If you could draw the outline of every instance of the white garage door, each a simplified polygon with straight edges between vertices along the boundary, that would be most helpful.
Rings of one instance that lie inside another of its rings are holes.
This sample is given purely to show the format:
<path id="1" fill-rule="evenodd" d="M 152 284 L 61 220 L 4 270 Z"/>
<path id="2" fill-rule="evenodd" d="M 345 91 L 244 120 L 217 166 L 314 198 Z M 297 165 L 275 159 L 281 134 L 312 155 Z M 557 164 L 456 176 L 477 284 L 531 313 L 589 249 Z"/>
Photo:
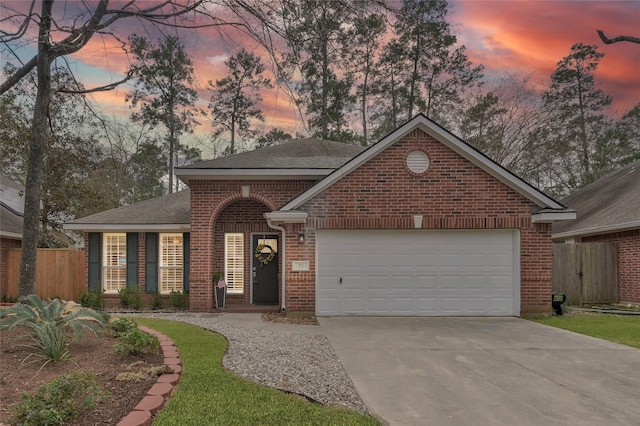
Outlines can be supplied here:
<path id="1" fill-rule="evenodd" d="M 316 315 L 340 315 L 454 316 L 463 315 L 498 315 L 503 316 L 520 315 L 519 264 L 519 235 L 517 231 L 434 231 L 414 230 L 392 231 L 326 231 L 317 232 Z"/>

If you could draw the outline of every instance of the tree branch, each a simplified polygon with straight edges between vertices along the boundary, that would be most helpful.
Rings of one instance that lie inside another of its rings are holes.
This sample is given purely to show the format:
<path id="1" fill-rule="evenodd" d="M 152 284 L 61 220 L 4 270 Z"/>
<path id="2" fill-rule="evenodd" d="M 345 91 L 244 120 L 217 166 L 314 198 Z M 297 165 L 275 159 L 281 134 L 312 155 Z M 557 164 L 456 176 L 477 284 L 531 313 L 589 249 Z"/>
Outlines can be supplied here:
<path id="1" fill-rule="evenodd" d="M 629 42 L 633 43 L 640 44 L 640 38 L 638 37 L 621 35 L 613 38 L 608 38 L 602 30 L 596 30 L 601 40 L 606 44 L 611 44 L 619 42 Z"/>
<path id="2" fill-rule="evenodd" d="M 12 75 L 8 77 L 6 81 L 0 85 L 0 95 L 4 94 L 8 90 L 16 84 L 30 72 L 36 66 L 37 62 L 37 55 L 36 55 L 21 67 L 15 71 Z"/>
<path id="3" fill-rule="evenodd" d="M 86 94 L 104 91 L 108 91 L 113 89 L 122 84 L 128 81 L 132 78 L 134 73 L 133 70 L 129 70 L 126 77 L 121 80 L 115 82 L 110 84 L 89 89 L 76 90 L 70 89 L 57 89 L 56 92 L 58 93 L 73 94 Z"/>
<path id="4" fill-rule="evenodd" d="M 18 39 L 23 36 L 26 32 L 29 26 L 35 5 L 35 0 L 32 0 L 31 4 L 29 8 L 29 12 L 25 15 L 19 14 L 13 16 L 9 16 L 0 20 L 1 23 L 7 20 L 12 20 L 12 18 L 16 18 L 21 15 L 24 17 L 23 21 L 20 25 L 17 31 L 13 33 L 9 33 L 4 31 L 0 29 L 0 39 L 3 43 L 7 43 Z"/>

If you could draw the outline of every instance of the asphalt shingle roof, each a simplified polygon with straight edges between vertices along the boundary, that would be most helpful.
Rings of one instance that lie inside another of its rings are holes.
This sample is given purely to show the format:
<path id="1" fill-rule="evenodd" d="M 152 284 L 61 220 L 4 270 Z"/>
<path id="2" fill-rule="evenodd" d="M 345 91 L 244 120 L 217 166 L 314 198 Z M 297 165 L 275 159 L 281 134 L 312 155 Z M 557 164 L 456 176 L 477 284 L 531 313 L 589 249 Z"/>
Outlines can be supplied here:
<path id="1" fill-rule="evenodd" d="M 5 204 L 0 204 L 0 229 L 3 233 L 22 234 L 23 230 L 23 217 L 4 205 Z"/>
<path id="2" fill-rule="evenodd" d="M 559 222 L 553 225 L 553 234 L 559 234 L 570 233 L 574 235 L 597 233 L 598 228 L 607 229 L 622 229 L 639 226 L 640 222 L 640 159 L 604 177 L 564 198 L 561 202 L 568 207 L 577 210 L 577 219 L 572 221 Z"/>
<path id="3" fill-rule="evenodd" d="M 363 151 L 365 147 L 313 138 L 287 141 L 278 145 L 266 147 L 255 150 L 218 158 L 182 167 L 180 169 L 336 169 Z"/>
<path id="4" fill-rule="evenodd" d="M 183 167 L 182 169 L 327 169 L 333 170 L 339 167 L 363 151 L 365 147 L 307 137 L 306 139 L 288 141 L 278 145 L 206 161 Z M 190 224 L 190 190 L 180 192 L 164 196 L 70 221 L 69 225 L 143 225 Z"/>
<path id="5" fill-rule="evenodd" d="M 110 210 L 70 221 L 69 224 L 80 225 L 93 224 L 153 225 L 174 224 L 190 224 L 190 190 L 187 190 L 144 201 L 127 206 Z"/>

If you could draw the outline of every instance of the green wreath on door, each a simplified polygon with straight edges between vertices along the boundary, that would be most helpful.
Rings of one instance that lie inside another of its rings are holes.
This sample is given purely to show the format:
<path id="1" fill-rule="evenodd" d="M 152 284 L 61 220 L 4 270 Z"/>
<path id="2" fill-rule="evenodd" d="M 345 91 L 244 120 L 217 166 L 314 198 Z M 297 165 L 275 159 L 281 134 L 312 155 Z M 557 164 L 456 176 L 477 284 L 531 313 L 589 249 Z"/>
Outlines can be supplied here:
<path id="1" fill-rule="evenodd" d="M 259 244 L 256 248 L 255 254 L 255 258 L 259 260 L 260 261 L 262 265 L 266 265 L 270 263 L 275 257 L 276 256 L 276 252 L 271 246 L 263 244 Z M 269 254 L 265 256 L 265 253 L 261 252 L 266 248 L 270 250 Z"/>

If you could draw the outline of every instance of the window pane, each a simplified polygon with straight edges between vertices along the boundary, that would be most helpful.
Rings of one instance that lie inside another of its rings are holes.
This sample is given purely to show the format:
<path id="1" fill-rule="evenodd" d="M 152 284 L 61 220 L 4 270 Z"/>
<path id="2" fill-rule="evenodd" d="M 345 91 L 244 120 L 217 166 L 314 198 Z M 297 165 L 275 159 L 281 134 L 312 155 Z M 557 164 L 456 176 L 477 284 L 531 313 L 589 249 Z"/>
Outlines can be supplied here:
<path id="1" fill-rule="evenodd" d="M 183 235 L 180 233 L 168 233 L 164 234 L 160 234 L 159 267 L 159 291 L 163 294 L 168 294 L 173 291 L 183 291 Z"/>
<path id="2" fill-rule="evenodd" d="M 102 275 L 104 291 L 108 293 L 115 293 L 126 286 L 126 233 L 105 233 L 103 236 L 103 271 Z"/>
<path id="3" fill-rule="evenodd" d="M 225 235 L 225 278 L 228 289 L 227 288 L 228 293 L 241 294 L 244 292 L 244 235 L 241 233 L 229 233 Z"/>

